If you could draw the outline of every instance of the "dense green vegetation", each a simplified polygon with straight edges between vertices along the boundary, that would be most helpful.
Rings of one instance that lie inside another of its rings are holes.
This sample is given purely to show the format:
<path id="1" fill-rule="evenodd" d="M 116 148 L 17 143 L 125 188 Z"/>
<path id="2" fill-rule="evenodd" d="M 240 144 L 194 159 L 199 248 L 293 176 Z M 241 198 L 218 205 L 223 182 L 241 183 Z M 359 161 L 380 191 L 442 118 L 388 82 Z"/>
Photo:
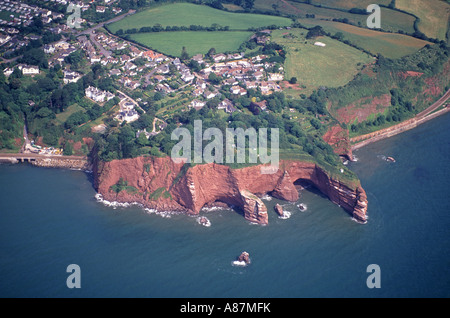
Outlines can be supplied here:
<path id="1" fill-rule="evenodd" d="M 450 52 L 448 47 L 443 43 L 440 45 L 426 46 L 415 54 L 407 56 L 401 59 L 392 60 L 380 56 L 369 72 L 359 74 L 354 80 L 342 87 L 327 89 L 327 97 L 332 106 L 329 112 L 333 113 L 338 109 L 366 96 L 378 96 L 385 94 L 391 94 L 391 106 L 385 112 L 363 122 L 355 122 L 348 127 L 352 135 L 367 133 L 402 121 L 412 117 L 430 105 L 430 97 L 433 102 L 441 96 L 431 96 L 424 92 L 431 87 L 427 80 L 444 71 L 444 67 L 448 62 Z M 434 77 L 433 83 L 443 91 L 450 88 L 450 78 L 446 76 Z M 414 71 L 424 75 L 418 76 L 405 77 L 403 72 Z"/>
<path id="2" fill-rule="evenodd" d="M 40 66 L 40 74 L 33 77 L 23 75 L 17 67 L 7 79 L 1 71 L 0 80 L 0 100 L 1 110 L 0 114 L 1 126 L 0 149 L 16 151 L 22 144 L 22 135 L 24 124 L 27 123 L 28 131 L 36 140 L 43 144 L 56 147 L 69 148 L 68 142 L 80 141 L 87 132 L 83 132 L 82 124 L 97 119 L 117 102 L 117 98 L 111 100 L 102 107 L 85 98 L 85 88 L 91 85 L 105 89 L 111 89 L 111 82 L 104 76 L 104 69 L 100 64 L 96 64 L 89 68 L 85 69 L 85 76 L 77 82 L 64 85 L 62 80 L 63 74 L 61 66 L 57 64 L 49 69 L 47 61 L 42 49 L 42 42 L 35 41 L 23 49 L 23 54 L 19 61 L 27 64 Z M 78 51 L 67 57 L 67 61 L 75 60 L 80 53 L 83 60 L 84 54 Z M 78 110 L 70 113 L 65 112 L 70 108 Z M 84 146 L 80 151 L 87 153 L 88 149 Z M 15 145 L 14 138 L 20 141 Z M 71 66 L 76 68 L 76 62 Z"/>

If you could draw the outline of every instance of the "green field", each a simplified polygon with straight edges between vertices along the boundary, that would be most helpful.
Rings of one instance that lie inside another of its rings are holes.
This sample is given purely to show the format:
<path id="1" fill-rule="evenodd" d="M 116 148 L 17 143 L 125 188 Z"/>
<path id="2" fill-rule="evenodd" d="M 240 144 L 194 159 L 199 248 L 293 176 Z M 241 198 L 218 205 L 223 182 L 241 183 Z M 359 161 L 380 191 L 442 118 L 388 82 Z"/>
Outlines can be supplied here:
<path id="1" fill-rule="evenodd" d="M 450 14 L 450 3 L 440 0 L 396 0 L 396 8 L 412 13 L 421 19 L 418 26 L 419 30 L 429 37 L 445 40 Z"/>
<path id="2" fill-rule="evenodd" d="M 148 47 L 164 54 L 178 57 L 181 55 L 182 47 L 186 47 L 187 53 L 191 56 L 201 53 L 206 54 L 210 48 L 215 48 L 217 53 L 222 52 L 229 52 L 236 51 L 243 42 L 249 39 L 252 34 L 251 32 L 237 31 L 219 31 L 215 32 L 201 31 L 181 31 L 177 32 L 140 33 L 131 35 L 131 39 Z"/>
<path id="3" fill-rule="evenodd" d="M 230 30 L 246 30 L 252 27 L 259 27 L 272 25 L 283 26 L 288 26 L 292 24 L 292 20 L 287 18 L 255 14 L 235 13 L 214 9 L 208 6 L 191 4 L 192 3 L 175 3 L 148 9 L 125 18 L 108 26 L 113 33 L 120 29 L 125 30 L 134 28 L 138 29 L 145 26 L 152 26 L 159 24 L 164 27 L 169 26 L 181 26 L 200 25 L 206 27 L 217 24 L 223 27 L 229 26 Z"/>
<path id="4" fill-rule="evenodd" d="M 285 64 L 286 80 L 296 76 L 299 84 L 306 86 L 306 90 L 316 89 L 321 86 L 334 87 L 343 86 L 353 79 L 363 65 L 374 61 L 373 57 L 343 43 L 327 37 L 321 37 L 314 40 L 304 40 L 307 30 L 303 29 L 292 29 L 288 31 L 284 30 L 275 30 L 272 34 L 272 41 L 283 45 L 287 52 Z M 325 43 L 326 47 L 314 46 L 315 40 Z"/>
<path id="5" fill-rule="evenodd" d="M 413 54 L 426 45 L 432 43 L 405 35 L 393 33 L 387 33 L 358 27 L 342 23 L 330 21 L 319 21 L 315 19 L 299 19 L 300 23 L 307 27 L 312 27 L 316 25 L 323 26 L 324 30 L 332 34 L 340 32 L 344 35 L 344 39 L 349 41 L 353 44 L 364 49 L 373 54 L 381 54 L 386 57 L 394 59 Z"/>
<path id="6" fill-rule="evenodd" d="M 373 3 L 376 3 L 372 0 L 312 0 L 311 3 L 315 5 L 321 5 L 325 7 L 329 7 L 345 9 L 358 8 L 363 9 L 367 8 L 367 6 Z M 378 3 L 376 4 L 388 6 L 391 2 L 391 0 L 379 0 L 375 2 Z"/>
<path id="7" fill-rule="evenodd" d="M 306 14 L 310 15 L 314 14 L 317 21 L 339 19 L 347 19 L 351 24 L 363 27 L 366 26 L 368 15 L 354 14 L 344 11 L 354 7 L 363 8 L 368 7 L 360 4 L 356 6 L 356 1 L 346 1 L 342 0 L 334 1 L 326 1 L 329 6 L 334 8 L 318 7 L 313 5 L 291 1 L 269 0 L 255 0 L 255 8 L 266 11 L 278 11 L 283 14 L 288 15 L 294 15 L 300 18 L 305 18 Z M 381 26 L 383 30 L 394 32 L 402 31 L 408 33 L 414 33 L 414 28 L 415 16 L 383 7 L 381 9 Z M 363 1 L 364 4 L 369 1 Z"/>

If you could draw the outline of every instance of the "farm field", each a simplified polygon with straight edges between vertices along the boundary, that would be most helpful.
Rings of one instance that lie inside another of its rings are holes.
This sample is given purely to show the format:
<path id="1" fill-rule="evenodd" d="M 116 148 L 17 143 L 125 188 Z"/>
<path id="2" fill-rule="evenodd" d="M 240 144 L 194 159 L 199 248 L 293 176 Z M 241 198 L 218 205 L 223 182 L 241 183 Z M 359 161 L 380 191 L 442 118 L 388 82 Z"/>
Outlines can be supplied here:
<path id="1" fill-rule="evenodd" d="M 342 23 L 330 21 L 320 21 L 313 19 L 299 19 L 300 23 L 307 27 L 312 27 L 316 25 L 323 26 L 324 30 L 332 34 L 340 32 L 344 35 L 344 39 L 349 41 L 355 45 L 364 49 L 374 54 L 381 54 L 386 57 L 393 59 L 402 57 L 414 53 L 426 45 L 432 43 L 405 35 L 393 33 L 387 33 L 358 27 Z"/>
<path id="2" fill-rule="evenodd" d="M 420 21 L 418 25 L 419 30 L 429 37 L 445 40 L 450 14 L 450 5 L 448 2 L 440 0 L 396 0 L 396 8 L 410 12 L 420 18 Z"/>
<path id="3" fill-rule="evenodd" d="M 255 8 L 266 11 L 278 11 L 283 14 L 295 15 L 300 18 L 305 18 L 307 13 L 309 15 L 314 14 L 319 24 L 320 19 L 347 19 L 352 24 L 363 27 L 366 25 L 367 15 L 354 14 L 341 10 L 347 10 L 354 7 L 363 8 L 365 9 L 368 6 L 356 5 L 351 4 L 350 8 L 343 6 L 348 1 L 327 1 L 330 8 L 324 7 L 317 7 L 313 5 L 291 1 L 269 0 L 255 0 Z M 414 33 L 414 28 L 415 16 L 383 7 L 381 8 L 382 24 L 382 29 L 393 32 L 397 32 L 400 30 L 407 33 Z"/>
<path id="4" fill-rule="evenodd" d="M 374 3 L 374 1 L 372 0 L 312 0 L 311 3 L 315 5 L 321 5 L 325 7 L 329 7 L 346 9 L 347 10 L 353 8 L 358 8 L 363 9 L 367 8 L 368 5 Z M 376 2 L 377 4 L 382 5 L 388 6 L 391 2 L 391 0 L 380 0 Z"/>
<path id="5" fill-rule="evenodd" d="M 217 24 L 223 27 L 229 26 L 230 30 L 246 30 L 252 27 L 259 27 L 273 25 L 284 26 L 288 26 L 292 24 L 292 20 L 282 17 L 271 16 L 256 14 L 234 13 L 215 9 L 208 6 L 191 4 L 192 3 L 175 3 L 148 9 L 125 18 L 108 26 L 113 33 L 120 29 L 125 30 L 134 28 L 138 29 L 145 26 L 152 26 L 159 24 L 164 27 L 169 26 L 182 26 L 199 25 L 208 27 L 213 24 Z"/>
<path id="6" fill-rule="evenodd" d="M 177 32 L 138 33 L 130 35 L 131 39 L 146 46 L 164 54 L 176 57 L 180 57 L 182 50 L 182 46 L 186 47 L 187 53 L 191 56 L 201 53 L 206 54 L 210 48 L 215 48 L 217 53 L 237 50 L 242 43 L 250 38 L 253 33 L 244 31 L 218 31 L 214 32 L 202 31 L 179 31 Z"/>
<path id="7" fill-rule="evenodd" d="M 373 57 L 343 43 L 327 37 L 320 37 L 315 40 L 304 40 L 307 30 L 303 29 L 292 29 L 287 32 L 286 30 L 275 30 L 272 34 L 272 41 L 283 45 L 287 51 L 285 63 L 285 79 L 289 80 L 292 77 L 297 77 L 300 86 L 306 86 L 305 92 L 316 89 L 321 86 L 334 87 L 339 87 L 344 85 L 351 81 L 364 65 L 373 62 Z M 327 44 L 325 47 L 320 47 L 313 44 L 317 41 Z"/>

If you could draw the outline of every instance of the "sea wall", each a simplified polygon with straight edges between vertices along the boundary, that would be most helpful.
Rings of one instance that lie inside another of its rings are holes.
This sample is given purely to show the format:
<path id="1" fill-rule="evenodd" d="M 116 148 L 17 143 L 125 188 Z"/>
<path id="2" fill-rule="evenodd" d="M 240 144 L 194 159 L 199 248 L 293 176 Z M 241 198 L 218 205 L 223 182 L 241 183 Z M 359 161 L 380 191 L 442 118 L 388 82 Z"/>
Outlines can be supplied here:
<path id="1" fill-rule="evenodd" d="M 355 150 L 365 146 L 366 145 L 383 139 L 388 138 L 414 128 L 449 111 L 450 111 L 450 107 L 446 107 L 429 115 L 425 117 L 417 118 L 412 118 L 394 126 L 379 130 L 372 133 L 367 134 L 352 138 L 351 139 L 351 143 L 357 143 L 352 146 L 352 150 Z"/>
<path id="2" fill-rule="evenodd" d="M 41 167 L 62 168 L 80 170 L 87 170 L 89 171 L 93 169 L 87 158 L 70 158 L 64 157 L 58 158 L 52 157 L 50 158 L 37 158 L 30 163 L 34 165 Z"/>
<path id="3" fill-rule="evenodd" d="M 240 209 L 247 220 L 261 224 L 268 224 L 267 208 L 259 198 L 266 194 L 288 201 L 296 201 L 299 195 L 294 183 L 298 180 L 305 180 L 310 182 L 322 192 L 333 202 L 341 206 L 360 222 L 366 222 L 367 202 L 366 194 L 360 185 L 347 185 L 338 180 L 331 178 L 328 173 L 314 163 L 308 162 L 284 160 L 280 161 L 280 168 L 272 174 L 261 174 L 261 166 L 254 166 L 238 169 L 232 169 L 227 166 L 212 163 L 192 166 L 186 166 L 181 163 L 174 163 L 169 157 L 161 158 L 148 156 L 130 159 L 116 160 L 109 162 L 99 162 L 94 165 L 94 184 L 97 191 L 105 200 L 121 202 L 137 202 L 148 208 L 160 211 L 179 211 L 191 214 L 198 214 L 203 206 L 209 206 L 215 203 L 223 203 Z"/>

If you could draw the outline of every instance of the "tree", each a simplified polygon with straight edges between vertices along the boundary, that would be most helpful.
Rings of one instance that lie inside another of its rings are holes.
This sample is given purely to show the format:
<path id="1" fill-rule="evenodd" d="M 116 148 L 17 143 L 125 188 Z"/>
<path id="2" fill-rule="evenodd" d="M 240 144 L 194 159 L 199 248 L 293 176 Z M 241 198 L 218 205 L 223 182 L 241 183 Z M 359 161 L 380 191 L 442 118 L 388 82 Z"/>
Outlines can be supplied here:
<path id="1" fill-rule="evenodd" d="M 296 77 L 292 77 L 289 81 L 290 84 L 296 84 L 297 82 L 297 78 Z"/>
<path id="2" fill-rule="evenodd" d="M 16 78 L 13 78 L 9 80 L 9 87 L 14 90 L 19 89 L 21 87 L 21 83 L 20 79 Z"/>
<path id="3" fill-rule="evenodd" d="M 344 34 L 341 32 L 337 32 L 334 36 L 337 40 L 342 41 L 344 40 Z"/>
<path id="4" fill-rule="evenodd" d="M 66 129 L 71 129 L 76 126 L 80 125 L 88 121 L 89 120 L 89 116 L 82 111 L 78 111 L 70 115 L 64 124 Z"/>
<path id="5" fill-rule="evenodd" d="M 184 45 L 183 48 L 181 50 L 181 54 L 180 58 L 183 60 L 185 60 L 189 59 L 189 55 L 187 51 L 186 52 L 186 48 Z"/>
<path id="6" fill-rule="evenodd" d="M 202 69 L 201 68 L 200 64 L 196 61 L 192 59 L 189 63 L 189 67 L 195 72 L 198 72 Z"/>
<path id="7" fill-rule="evenodd" d="M 206 55 L 206 56 L 211 58 L 212 56 L 216 54 L 216 49 L 214 48 L 210 48 L 207 54 Z"/>
<path id="8" fill-rule="evenodd" d="M 320 26 L 316 26 L 312 28 L 307 32 L 306 39 L 311 39 L 315 38 L 319 36 L 323 36 L 325 33 L 322 27 Z"/>
<path id="9" fill-rule="evenodd" d="M 56 86 L 52 79 L 46 77 L 38 80 L 37 83 L 40 89 L 45 91 L 49 92 L 55 89 L 56 87 Z"/>
<path id="10" fill-rule="evenodd" d="M 66 142 L 64 145 L 63 152 L 64 155 L 69 156 L 73 154 L 73 148 L 71 143 L 70 142 Z"/>
<path id="11" fill-rule="evenodd" d="M 31 65 L 35 65 L 44 68 L 48 68 L 48 62 L 47 58 L 46 58 L 43 50 L 39 48 L 33 48 L 31 49 L 26 51 L 20 59 L 19 62 Z"/>
<path id="12" fill-rule="evenodd" d="M 215 73 L 211 72 L 208 77 L 208 80 L 214 85 L 219 85 L 221 82 L 221 77 L 216 75 Z"/>

